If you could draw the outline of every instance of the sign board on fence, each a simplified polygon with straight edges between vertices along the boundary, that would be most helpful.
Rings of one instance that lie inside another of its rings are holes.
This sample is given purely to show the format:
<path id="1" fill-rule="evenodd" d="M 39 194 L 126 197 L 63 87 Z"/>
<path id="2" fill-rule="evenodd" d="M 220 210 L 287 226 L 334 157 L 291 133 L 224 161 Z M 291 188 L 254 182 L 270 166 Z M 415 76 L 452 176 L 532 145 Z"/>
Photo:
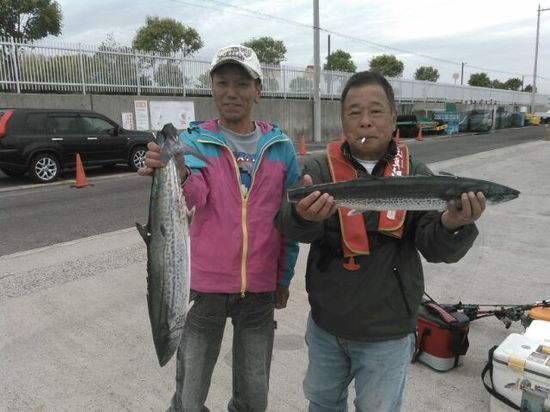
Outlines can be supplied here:
<path id="1" fill-rule="evenodd" d="M 149 123 L 148 103 L 147 100 L 135 100 L 134 103 L 137 130 L 150 130 Z"/>
<path id="2" fill-rule="evenodd" d="M 129 112 L 122 112 L 122 126 L 124 129 L 131 130 L 135 130 L 135 125 L 134 120 L 133 113 Z"/>
<path id="3" fill-rule="evenodd" d="M 150 104 L 151 122 L 153 130 L 160 130 L 166 123 L 172 123 L 176 129 L 181 130 L 187 129 L 190 122 L 195 120 L 194 107 L 194 103 L 190 101 L 151 101 Z"/>

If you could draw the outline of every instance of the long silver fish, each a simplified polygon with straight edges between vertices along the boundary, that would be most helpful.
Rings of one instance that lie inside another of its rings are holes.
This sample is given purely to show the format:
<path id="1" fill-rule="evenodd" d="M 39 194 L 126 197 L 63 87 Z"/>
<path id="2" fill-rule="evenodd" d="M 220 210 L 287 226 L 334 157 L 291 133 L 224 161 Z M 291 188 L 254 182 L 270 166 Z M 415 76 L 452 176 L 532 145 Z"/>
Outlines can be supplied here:
<path id="1" fill-rule="evenodd" d="M 287 191 L 287 199 L 291 202 L 297 202 L 316 190 L 331 195 L 335 200 L 337 206 L 351 209 L 350 214 L 363 211 L 372 210 L 445 210 L 448 201 L 452 199 L 460 200 L 460 195 L 465 192 L 483 192 L 489 205 L 505 202 L 517 198 L 520 192 L 512 188 L 488 181 L 449 175 L 437 175 L 429 176 L 420 175 L 416 176 L 390 177 L 381 177 L 369 176 L 365 178 L 335 183 L 328 183 L 296 188 Z"/>
<path id="2" fill-rule="evenodd" d="M 190 280 L 190 245 L 189 230 L 194 210 L 188 210 L 183 196 L 176 165 L 174 154 L 183 152 L 183 147 L 172 124 L 168 124 L 156 135 L 156 142 L 161 148 L 161 160 L 168 160 L 165 167 L 155 169 L 153 173 L 147 226 L 135 223 L 147 246 L 147 300 L 154 344 L 160 366 L 164 366 L 172 357 L 180 342 L 187 313 L 190 308 L 189 302 Z"/>

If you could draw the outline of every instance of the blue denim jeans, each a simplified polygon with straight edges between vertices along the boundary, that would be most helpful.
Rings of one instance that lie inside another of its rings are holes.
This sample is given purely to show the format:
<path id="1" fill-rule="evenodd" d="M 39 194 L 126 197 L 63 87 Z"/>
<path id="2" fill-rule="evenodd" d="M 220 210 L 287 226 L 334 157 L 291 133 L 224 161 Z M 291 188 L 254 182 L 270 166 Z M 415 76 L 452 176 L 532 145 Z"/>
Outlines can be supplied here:
<path id="1" fill-rule="evenodd" d="M 205 404 L 211 381 L 211 377 L 219 354 L 227 317 L 231 318 L 233 326 L 232 360 L 233 364 L 233 393 L 228 405 L 228 412 L 263 412 L 267 409 L 269 381 L 274 335 L 274 316 L 275 292 L 259 293 L 247 293 L 244 298 L 239 294 L 216 294 L 191 291 L 191 299 L 194 303 L 187 317 L 180 345 L 177 352 L 176 390 L 168 411 L 189 412 L 209 412 Z"/>
<path id="2" fill-rule="evenodd" d="M 400 411 L 407 367 L 411 360 L 414 351 L 415 337 L 412 333 L 401 339 L 376 342 L 356 341 L 338 338 L 318 327 L 313 320 L 310 313 L 307 324 L 306 341 L 308 348 L 309 363 L 303 385 L 305 397 L 309 400 L 309 412 L 347 412 L 348 387 L 354 379 L 356 396 L 354 403 L 357 412 L 395 412 Z"/>

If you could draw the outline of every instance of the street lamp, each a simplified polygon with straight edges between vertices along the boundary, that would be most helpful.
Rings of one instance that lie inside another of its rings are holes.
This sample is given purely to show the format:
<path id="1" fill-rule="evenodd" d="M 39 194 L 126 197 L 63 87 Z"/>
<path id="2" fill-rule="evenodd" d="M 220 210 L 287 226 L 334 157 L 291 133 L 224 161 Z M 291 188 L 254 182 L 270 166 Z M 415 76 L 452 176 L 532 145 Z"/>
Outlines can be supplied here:
<path id="1" fill-rule="evenodd" d="M 538 51 L 539 38 L 540 24 L 540 16 L 541 12 L 550 10 L 550 8 L 545 8 L 541 9 L 539 2 L 537 17 L 536 43 L 535 51 L 534 68 L 533 80 L 531 98 L 531 113 L 534 113 L 535 109 L 535 104 L 536 82 L 537 69 Z"/>

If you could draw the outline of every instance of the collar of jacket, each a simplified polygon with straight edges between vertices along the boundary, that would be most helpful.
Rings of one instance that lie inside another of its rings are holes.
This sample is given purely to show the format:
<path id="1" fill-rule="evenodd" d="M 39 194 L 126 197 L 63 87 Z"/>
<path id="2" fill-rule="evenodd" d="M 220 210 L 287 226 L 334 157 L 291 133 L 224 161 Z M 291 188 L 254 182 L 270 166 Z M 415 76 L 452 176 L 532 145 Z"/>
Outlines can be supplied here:
<path id="1" fill-rule="evenodd" d="M 379 159 L 372 172 L 372 175 L 382 176 L 386 165 L 388 163 L 394 158 L 397 153 L 397 145 L 392 138 L 389 143 L 386 151 L 383 156 Z M 349 144 L 346 140 L 341 147 L 342 153 L 347 160 L 358 170 L 364 170 L 363 166 L 352 156 Z"/>
<path id="2" fill-rule="evenodd" d="M 227 147 L 225 136 L 220 131 L 218 127 L 218 119 L 212 119 L 207 121 L 194 121 L 190 123 L 189 130 L 200 134 L 201 140 L 205 140 L 215 144 L 220 144 Z M 262 135 L 258 144 L 260 148 L 278 141 L 286 141 L 290 139 L 280 130 L 278 126 L 262 121 L 254 121 L 260 128 Z"/>

